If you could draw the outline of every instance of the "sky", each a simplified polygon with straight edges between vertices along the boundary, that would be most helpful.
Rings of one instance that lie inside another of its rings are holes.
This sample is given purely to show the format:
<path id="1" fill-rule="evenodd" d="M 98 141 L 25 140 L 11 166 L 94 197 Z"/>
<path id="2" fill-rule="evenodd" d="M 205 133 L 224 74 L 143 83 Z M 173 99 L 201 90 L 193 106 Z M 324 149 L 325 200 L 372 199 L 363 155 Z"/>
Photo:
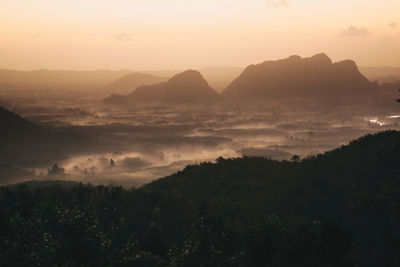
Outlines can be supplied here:
<path id="1" fill-rule="evenodd" d="M 154 70 L 198 68 L 212 66 L 242 66 L 287 57 L 291 55 L 310 56 L 324 51 L 335 61 L 352 59 L 362 66 L 400 66 L 400 0 L 394 0 L 217 0 L 76 0 L 0 0 L 0 68 L 21 70 L 40 69 L 67 69 L 78 70 L 111 69 Z"/>

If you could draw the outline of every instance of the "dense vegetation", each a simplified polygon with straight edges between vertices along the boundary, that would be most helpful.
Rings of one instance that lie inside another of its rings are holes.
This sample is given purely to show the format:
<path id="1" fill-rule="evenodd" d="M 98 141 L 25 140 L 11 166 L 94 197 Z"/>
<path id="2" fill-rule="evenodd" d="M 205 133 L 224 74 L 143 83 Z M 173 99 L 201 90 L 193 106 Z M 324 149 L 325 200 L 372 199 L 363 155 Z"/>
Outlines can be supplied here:
<path id="1" fill-rule="evenodd" d="M 216 163 L 205 163 L 189 166 L 180 172 L 153 182 L 138 189 L 126 189 L 114 186 L 96 186 L 68 183 L 30 183 L 0 188 L 0 262 L 2 266 L 53 266 L 224 266 L 400 266 L 400 132 L 387 131 L 378 134 L 365 136 L 335 150 L 299 161 L 277 161 L 261 158 L 218 159 Z"/>

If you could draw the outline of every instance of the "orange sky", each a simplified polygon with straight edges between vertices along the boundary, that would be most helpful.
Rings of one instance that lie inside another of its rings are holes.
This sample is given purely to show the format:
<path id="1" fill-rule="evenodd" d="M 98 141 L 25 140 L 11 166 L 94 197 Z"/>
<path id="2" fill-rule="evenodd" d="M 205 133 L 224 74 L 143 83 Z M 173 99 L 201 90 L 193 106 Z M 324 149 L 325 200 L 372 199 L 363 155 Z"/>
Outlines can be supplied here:
<path id="1" fill-rule="evenodd" d="M 325 51 L 334 61 L 350 58 L 356 60 L 359 65 L 368 66 L 400 66 L 400 0 L 328 0 L 319 2 L 308 0 L 206 0 L 199 1 L 183 0 L 111 0 L 0 0 L 0 68 L 17 69 L 138 69 L 142 70 L 198 68 L 208 66 L 244 66 L 270 59 L 278 59 L 294 54 L 308 56 Z"/>

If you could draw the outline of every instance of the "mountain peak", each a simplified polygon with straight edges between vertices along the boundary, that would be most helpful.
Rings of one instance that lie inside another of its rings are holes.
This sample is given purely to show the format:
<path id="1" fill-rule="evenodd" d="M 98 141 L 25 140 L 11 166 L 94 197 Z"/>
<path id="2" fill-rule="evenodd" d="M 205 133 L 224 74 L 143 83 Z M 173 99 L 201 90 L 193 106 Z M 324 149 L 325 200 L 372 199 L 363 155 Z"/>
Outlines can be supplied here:
<path id="1" fill-rule="evenodd" d="M 291 63 L 295 62 L 298 63 L 307 62 L 312 64 L 323 65 L 332 65 L 332 60 L 324 53 L 318 53 L 320 54 L 316 54 L 311 57 L 305 58 L 300 57 L 302 56 L 297 55 L 293 55 L 287 58 L 282 60 L 277 60 L 279 61 L 287 63 Z M 275 61 L 266 61 L 269 62 L 277 62 Z"/>
<path id="2" fill-rule="evenodd" d="M 324 53 L 318 53 L 320 54 L 316 54 L 309 59 L 318 64 L 331 65 L 332 65 L 332 60 Z"/>
<path id="3" fill-rule="evenodd" d="M 165 90 L 163 98 L 164 100 L 174 102 L 183 102 L 210 101 L 214 101 L 219 98 L 219 96 L 214 89 L 211 88 L 208 83 L 203 77 L 199 71 L 193 70 L 187 70 L 172 77 L 165 85 Z"/>
<path id="4" fill-rule="evenodd" d="M 369 82 L 358 70 L 357 66 L 354 61 L 348 60 L 343 61 L 333 64 L 331 59 L 324 52 L 307 58 L 302 58 L 299 56 L 292 56 L 285 59 L 274 61 L 266 61 L 260 64 L 250 66 L 224 90 L 223 95 L 230 98 L 245 99 L 260 99 L 274 97 L 303 96 L 320 96 L 324 97 L 339 96 L 345 96 L 351 94 L 364 94 L 370 92 L 374 85 Z"/>
<path id="5" fill-rule="evenodd" d="M 198 85 L 210 87 L 209 86 L 207 82 L 203 77 L 199 71 L 189 69 L 181 73 L 177 74 L 176 75 L 169 79 L 168 83 L 172 84 L 170 85 L 189 86 Z"/>
<path id="6" fill-rule="evenodd" d="M 134 92 L 128 96 L 117 96 L 116 102 L 119 102 L 123 104 L 128 104 L 132 102 L 138 103 L 143 102 L 155 102 L 188 103 L 200 102 L 205 103 L 210 102 L 214 102 L 220 98 L 220 97 L 214 89 L 210 87 L 199 71 L 193 70 L 187 70 L 172 77 L 167 82 L 159 83 L 154 85 L 140 86 Z M 116 98 L 114 95 L 108 99 L 113 100 L 110 98 Z"/>
<path id="7" fill-rule="evenodd" d="M 335 66 L 340 67 L 349 71 L 358 71 L 358 67 L 355 61 L 351 60 L 345 60 L 338 62 L 334 64 Z"/>
<path id="8" fill-rule="evenodd" d="M 301 60 L 302 58 L 298 55 L 293 55 L 289 56 L 286 60 L 293 61 L 297 60 Z"/>

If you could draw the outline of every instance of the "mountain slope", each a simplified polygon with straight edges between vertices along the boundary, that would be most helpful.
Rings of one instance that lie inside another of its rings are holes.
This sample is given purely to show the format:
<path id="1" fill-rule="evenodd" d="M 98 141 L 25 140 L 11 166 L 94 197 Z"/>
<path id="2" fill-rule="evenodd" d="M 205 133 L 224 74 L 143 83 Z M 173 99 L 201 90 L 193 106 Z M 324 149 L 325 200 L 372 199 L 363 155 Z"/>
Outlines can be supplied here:
<path id="1" fill-rule="evenodd" d="M 48 166 L 59 160 L 67 158 L 67 154 L 71 154 L 77 151 L 87 149 L 92 146 L 95 146 L 92 138 L 86 134 L 81 133 L 73 128 L 57 128 L 45 127 L 27 120 L 12 112 L 0 107 L 0 146 L 1 150 L 0 157 L 0 180 L 5 179 L 11 182 L 13 177 L 7 177 L 3 176 L 3 171 L 6 171 L 6 166 L 20 166 L 29 167 Z"/>
<path id="2" fill-rule="evenodd" d="M 399 234 L 397 223 L 400 218 L 398 211 L 400 200 L 398 193 L 400 189 L 400 131 L 387 131 L 372 135 L 368 135 L 351 142 L 350 144 L 318 156 L 305 159 L 300 162 L 276 161 L 260 158 L 218 159 L 216 164 L 206 163 L 186 167 L 183 171 L 148 184 L 141 189 L 145 192 L 167 193 L 186 200 L 194 207 L 207 202 L 215 214 L 225 214 L 232 224 L 237 224 L 245 228 L 259 220 L 264 214 L 275 214 L 292 222 L 301 221 L 306 218 L 315 218 L 334 221 L 352 233 L 360 246 L 373 252 L 377 247 L 384 247 L 386 242 L 396 237 L 390 235 L 395 232 Z"/>
<path id="3" fill-rule="evenodd" d="M 128 190 L 117 186 L 109 186 L 37 184 L 0 187 L 0 244 L 5 244 L 0 251 L 0 258 L 6 266 L 34 265 L 38 260 L 49 265 L 73 265 L 86 266 L 94 263 L 98 266 L 130 265 L 147 266 L 299 266 L 303 267 L 338 266 L 399 266 L 398 247 L 400 240 L 400 196 L 400 131 L 387 131 L 365 136 L 335 150 L 299 162 L 277 161 L 259 158 L 218 159 L 216 164 L 204 163 L 187 167 L 182 171 L 151 183 L 141 188 Z"/>
<path id="4" fill-rule="evenodd" d="M 207 82 L 198 71 L 189 70 L 174 76 L 165 82 L 154 85 L 146 85 L 138 87 L 134 92 L 126 96 L 114 94 L 104 100 L 105 103 L 114 104 L 148 103 L 150 102 L 157 103 L 174 103 L 178 104 L 191 103 L 205 103 L 217 101 L 219 97 L 215 90 L 210 87 Z"/>
<path id="5" fill-rule="evenodd" d="M 38 125 L 24 119 L 18 115 L 0 106 L 0 119 L 1 125 L 0 132 L 0 136 L 10 135 L 14 136 L 20 134 L 27 135 L 42 132 L 46 129 Z"/>
<path id="6" fill-rule="evenodd" d="M 292 56 L 286 59 L 275 61 L 267 61 L 260 64 L 248 66 L 239 77 L 234 80 L 223 92 L 223 96 L 230 98 L 245 99 L 253 99 L 275 97 L 308 96 L 344 96 L 366 94 L 374 91 L 376 85 L 368 81 L 359 71 L 355 63 L 349 60 L 333 63 L 329 57 L 324 54 L 319 54 L 309 58 L 302 58 L 298 56 Z"/>
<path id="7" fill-rule="evenodd" d="M 257 157 L 246 157 L 234 159 L 227 159 L 219 158 L 216 164 L 208 163 L 203 163 L 199 165 L 188 166 L 181 172 L 155 181 L 142 187 L 144 191 L 157 191 L 172 192 L 196 202 L 206 199 L 218 201 L 228 197 L 231 190 L 242 190 L 238 188 L 235 189 L 236 185 L 241 185 L 242 189 L 247 188 L 245 191 L 241 191 L 242 201 L 247 201 L 252 199 L 269 198 L 275 196 L 282 200 L 287 196 L 287 204 L 294 205 L 290 199 L 294 191 L 289 190 L 282 194 L 280 190 L 292 188 L 294 182 L 298 190 L 304 189 L 310 186 L 322 187 L 314 192 L 308 192 L 308 197 L 312 195 L 320 195 L 324 191 L 331 191 L 331 194 L 341 195 L 350 192 L 352 186 L 364 187 L 368 184 L 378 184 L 393 176 L 400 175 L 400 131 L 385 131 L 374 135 L 370 134 L 353 141 L 347 145 L 314 157 L 306 158 L 300 162 L 278 161 Z M 252 209 L 264 209 L 269 206 L 270 208 L 284 205 L 274 201 L 270 203 L 266 202 L 262 205 L 252 207 Z M 273 188 L 267 195 L 263 195 L 263 190 L 269 191 Z M 377 186 L 370 188 L 376 190 Z M 257 194 L 252 190 L 257 190 Z"/>
<path id="8" fill-rule="evenodd" d="M 4 70 L 0 70 L 0 89 L 34 89 L 38 90 L 49 89 L 65 89 L 72 90 L 93 89 L 97 89 L 121 77 L 130 73 L 131 71 L 126 70 L 120 71 L 98 70 L 94 71 L 78 71 L 56 70 L 40 70 L 26 71 Z"/>

